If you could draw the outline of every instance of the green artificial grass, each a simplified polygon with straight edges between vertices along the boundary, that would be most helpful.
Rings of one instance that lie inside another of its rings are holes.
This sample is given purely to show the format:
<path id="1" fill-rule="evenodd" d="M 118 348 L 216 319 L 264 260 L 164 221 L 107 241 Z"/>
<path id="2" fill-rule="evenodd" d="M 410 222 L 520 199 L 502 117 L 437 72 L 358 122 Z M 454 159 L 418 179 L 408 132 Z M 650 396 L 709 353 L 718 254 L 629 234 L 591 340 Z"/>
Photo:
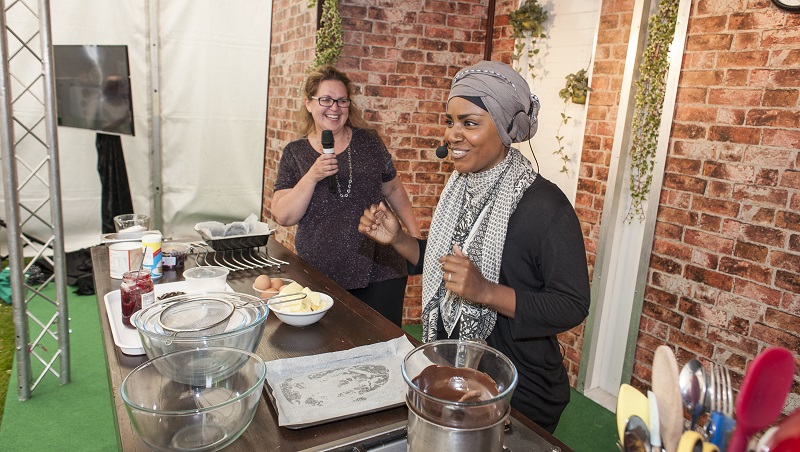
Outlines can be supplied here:
<path id="1" fill-rule="evenodd" d="M 420 341 L 422 340 L 422 324 L 409 324 L 407 325 L 403 325 L 402 328 L 405 332 L 409 334 L 413 337 Z"/>
<path id="2" fill-rule="evenodd" d="M 3 420 L 5 401 L 14 358 L 15 338 L 14 340 L 13 307 L 0 301 L 0 428 Z"/>
<path id="3" fill-rule="evenodd" d="M 616 418 L 615 414 L 586 397 L 574 389 L 571 389 L 571 397 L 570 402 L 567 406 L 554 433 L 555 437 L 577 452 L 619 452 Z"/>
<path id="4" fill-rule="evenodd" d="M 4 415 L 0 427 L 0 443 L 4 451 L 57 450 L 103 451 L 119 450 L 118 438 L 101 332 L 97 301 L 95 296 L 79 296 L 74 294 L 68 288 L 68 301 L 70 336 L 70 382 L 62 386 L 55 375 L 48 372 L 32 391 L 28 401 L 18 401 L 16 361 L 11 374 L 7 390 L 2 393 L 6 395 Z M 28 303 L 28 309 L 41 319 L 48 319 L 55 308 L 48 302 L 38 297 Z M 50 358 L 57 343 L 47 335 L 39 347 L 51 350 L 41 353 Z M 31 357 L 32 375 L 34 381 L 41 373 L 43 366 L 37 359 Z M 50 283 L 42 292 L 49 297 L 54 297 L 54 284 Z M 29 321 L 30 337 L 39 334 L 34 323 Z M 10 347 L 13 351 L 13 332 Z"/>

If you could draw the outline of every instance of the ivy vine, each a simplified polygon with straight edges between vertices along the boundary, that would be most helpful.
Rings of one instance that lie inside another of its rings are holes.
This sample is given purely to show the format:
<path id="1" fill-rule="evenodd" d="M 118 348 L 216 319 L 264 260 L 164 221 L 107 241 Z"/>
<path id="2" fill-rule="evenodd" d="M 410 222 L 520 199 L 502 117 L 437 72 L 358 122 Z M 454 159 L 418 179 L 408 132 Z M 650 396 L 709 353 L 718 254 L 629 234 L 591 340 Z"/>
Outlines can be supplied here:
<path id="1" fill-rule="evenodd" d="M 321 25 L 316 34 L 315 59 L 309 70 L 313 70 L 325 65 L 335 65 L 341 56 L 343 51 L 343 33 L 341 16 L 339 12 L 339 0 L 324 0 L 322 7 Z M 307 7 L 312 9 L 316 4 L 318 0 L 308 0 Z"/>
<path id="2" fill-rule="evenodd" d="M 548 20 L 548 13 L 538 4 L 538 0 L 527 0 L 517 10 L 510 13 L 508 17 L 509 24 L 512 28 L 512 37 L 516 38 L 515 49 L 512 59 L 519 65 L 524 50 L 527 48 L 527 61 L 528 71 L 532 79 L 535 78 L 533 57 L 541 51 L 536 47 L 539 39 L 543 39 L 547 38 L 543 25 Z M 517 67 L 517 71 L 521 73 L 521 68 Z"/>
<path id="3" fill-rule="evenodd" d="M 666 79 L 669 68 L 668 56 L 669 46 L 673 39 L 676 25 L 679 0 L 660 0 L 659 11 L 650 17 L 648 23 L 647 45 L 641 58 L 640 75 L 635 84 L 636 89 L 634 114 L 631 127 L 633 138 L 630 153 L 630 180 L 631 204 L 627 212 L 626 219 L 629 223 L 636 219 L 642 221 L 645 215 L 643 205 L 650 191 L 655 163 L 657 143 L 666 88 Z"/>

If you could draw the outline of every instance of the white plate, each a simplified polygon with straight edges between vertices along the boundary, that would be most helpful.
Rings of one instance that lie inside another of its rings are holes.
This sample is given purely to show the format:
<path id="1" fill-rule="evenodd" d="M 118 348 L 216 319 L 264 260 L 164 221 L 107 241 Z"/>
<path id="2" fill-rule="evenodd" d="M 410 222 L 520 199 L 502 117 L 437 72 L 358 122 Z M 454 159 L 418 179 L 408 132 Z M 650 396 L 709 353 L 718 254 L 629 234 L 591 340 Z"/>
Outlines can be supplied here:
<path id="1" fill-rule="evenodd" d="M 130 355 L 144 355 L 145 353 L 138 331 L 135 327 L 130 327 L 126 326 L 122 323 L 121 302 L 121 297 L 119 289 L 105 294 L 104 300 L 115 345 L 125 354 Z M 154 290 L 156 299 L 160 296 L 166 293 L 179 291 L 186 292 L 186 281 L 175 282 L 160 284 L 154 284 Z M 226 291 L 233 292 L 232 288 L 226 284 Z"/>

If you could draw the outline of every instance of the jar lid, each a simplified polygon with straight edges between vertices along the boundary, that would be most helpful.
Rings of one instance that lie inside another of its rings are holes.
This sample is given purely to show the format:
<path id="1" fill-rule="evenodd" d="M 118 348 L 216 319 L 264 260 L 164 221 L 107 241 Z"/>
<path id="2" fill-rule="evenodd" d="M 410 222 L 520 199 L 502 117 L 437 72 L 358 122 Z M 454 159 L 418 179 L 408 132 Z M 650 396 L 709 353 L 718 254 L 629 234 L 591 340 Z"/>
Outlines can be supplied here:
<path id="1" fill-rule="evenodd" d="M 195 339 L 202 337 L 222 336 L 235 333 L 251 327 L 264 321 L 268 313 L 268 308 L 259 298 L 246 294 L 227 292 L 212 292 L 199 294 L 185 294 L 172 297 L 160 302 L 155 303 L 136 312 L 131 318 L 131 323 L 141 332 L 146 335 L 179 340 L 183 338 Z M 208 328 L 187 332 L 177 332 L 165 326 L 161 314 L 173 312 L 177 309 L 181 310 L 190 309 L 193 305 L 199 307 L 213 305 L 217 305 L 221 302 L 231 306 L 233 310 L 227 318 L 227 322 L 221 327 L 219 323 L 209 324 Z"/>

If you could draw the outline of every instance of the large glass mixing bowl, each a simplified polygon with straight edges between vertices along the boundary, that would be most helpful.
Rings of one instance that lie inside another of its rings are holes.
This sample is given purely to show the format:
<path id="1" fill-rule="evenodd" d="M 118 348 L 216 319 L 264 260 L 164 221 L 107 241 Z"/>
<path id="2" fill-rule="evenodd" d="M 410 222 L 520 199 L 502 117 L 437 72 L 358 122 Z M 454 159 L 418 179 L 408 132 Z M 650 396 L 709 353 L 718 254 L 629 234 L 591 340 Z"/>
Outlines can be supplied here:
<path id="1" fill-rule="evenodd" d="M 510 400 L 518 380 L 517 370 L 511 361 L 496 349 L 478 342 L 455 340 L 440 340 L 421 345 L 407 354 L 402 365 L 402 374 L 407 384 L 407 403 L 410 409 L 427 420 L 441 426 L 468 429 L 487 427 L 495 424 L 506 417 L 510 410 Z M 486 392 L 486 376 L 497 385 Z M 426 378 L 418 379 L 424 370 Z"/>
<path id="2" fill-rule="evenodd" d="M 150 360 L 136 368 L 123 380 L 120 391 L 128 413 L 137 434 L 152 449 L 158 451 L 206 451 L 219 450 L 237 439 L 251 423 L 259 403 L 266 374 L 266 369 L 263 360 L 254 353 L 232 348 L 214 347 L 201 349 L 179 351 Z M 206 377 L 201 384 L 190 384 L 175 380 L 159 370 L 158 363 L 176 358 L 196 374 L 202 374 Z M 215 369 L 208 370 L 208 362 L 223 362 L 236 361 L 236 367 L 220 373 Z"/>

